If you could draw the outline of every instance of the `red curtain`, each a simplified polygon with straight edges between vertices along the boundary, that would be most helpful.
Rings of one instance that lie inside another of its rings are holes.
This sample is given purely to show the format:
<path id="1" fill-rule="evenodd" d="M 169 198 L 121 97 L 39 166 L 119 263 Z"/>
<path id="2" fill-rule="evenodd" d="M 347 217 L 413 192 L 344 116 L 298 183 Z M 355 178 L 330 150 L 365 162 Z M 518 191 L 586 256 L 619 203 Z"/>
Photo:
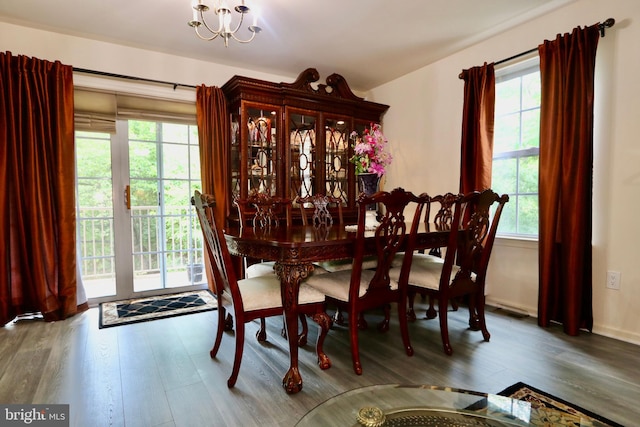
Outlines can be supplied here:
<path id="1" fill-rule="evenodd" d="M 593 155 L 593 114 L 595 58 L 599 35 L 598 25 L 583 29 L 577 28 L 570 34 L 560 35 L 553 41 L 546 41 L 539 47 L 542 95 L 541 99 L 539 208 L 540 212 L 539 247 L 539 285 L 538 322 L 540 326 L 547 326 L 553 321 L 562 323 L 565 332 L 570 335 L 578 335 L 580 329 L 592 330 L 592 177 Z"/>
<path id="2" fill-rule="evenodd" d="M 215 195 L 215 223 L 221 225 L 225 224 L 230 209 L 229 158 L 229 145 L 230 121 L 225 96 L 220 88 L 202 85 L 197 88 L 197 100 L 196 100 L 201 169 L 202 189 L 204 193 Z"/>
<path id="3" fill-rule="evenodd" d="M 460 191 L 464 194 L 473 191 L 486 189 L 491 187 L 491 179 L 493 144 L 495 99 L 495 81 L 494 64 L 486 64 L 462 71 L 461 78 L 465 81 L 462 129 Z"/>
<path id="4" fill-rule="evenodd" d="M 226 98 L 220 88 L 202 85 L 197 88 L 196 99 L 198 133 L 201 170 L 202 192 L 208 194 L 213 194 L 215 198 L 214 221 L 219 226 L 224 226 L 229 213 L 231 203 L 230 198 L 229 167 L 229 147 L 230 121 L 227 109 Z M 208 282 L 211 288 L 215 287 L 214 276 L 209 258 L 205 256 L 206 271 Z"/>
<path id="5" fill-rule="evenodd" d="M 3 183 L 0 187 L 0 198 L 3 208 L 0 213 L 0 257 L 2 264 L 0 279 L 0 324 L 3 325 L 21 313 L 41 312 L 46 320 L 56 320 L 68 317 L 85 308 L 86 304 L 78 307 L 76 297 L 77 282 L 76 259 L 74 111 L 72 67 L 57 62 L 51 62 L 0 52 L 0 178 Z"/>

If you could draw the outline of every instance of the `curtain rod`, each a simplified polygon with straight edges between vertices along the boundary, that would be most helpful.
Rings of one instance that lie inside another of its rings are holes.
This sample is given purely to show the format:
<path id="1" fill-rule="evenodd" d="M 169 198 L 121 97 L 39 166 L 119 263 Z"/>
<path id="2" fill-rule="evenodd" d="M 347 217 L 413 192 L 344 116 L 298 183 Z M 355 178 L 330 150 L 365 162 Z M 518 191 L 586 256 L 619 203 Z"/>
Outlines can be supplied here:
<path id="1" fill-rule="evenodd" d="M 124 75 L 105 72 L 86 69 L 73 67 L 73 71 L 76 72 L 96 75 L 117 78 L 138 81 L 169 85 L 173 86 L 174 91 L 179 87 L 183 87 L 196 89 L 198 86 L 184 84 L 165 81 L 143 78 Z"/>
<path id="2" fill-rule="evenodd" d="M 494 65 L 498 65 L 512 60 L 529 54 L 537 51 L 539 49 L 536 47 L 504 59 L 494 62 Z M 615 18 L 610 18 L 601 23 L 597 24 L 601 34 L 601 38 L 605 36 L 605 28 L 610 28 L 614 26 L 615 22 Z M 459 79 L 463 79 L 463 73 L 459 73 Z"/>

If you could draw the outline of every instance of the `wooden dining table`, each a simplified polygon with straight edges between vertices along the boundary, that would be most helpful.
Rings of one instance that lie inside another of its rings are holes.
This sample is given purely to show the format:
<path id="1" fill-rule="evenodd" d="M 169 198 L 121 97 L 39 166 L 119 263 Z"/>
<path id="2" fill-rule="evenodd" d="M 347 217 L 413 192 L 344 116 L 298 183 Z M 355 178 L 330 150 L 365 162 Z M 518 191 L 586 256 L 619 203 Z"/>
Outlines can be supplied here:
<path id="1" fill-rule="evenodd" d="M 332 260 L 353 258 L 356 235 L 354 225 L 333 225 L 329 227 L 321 227 L 297 225 L 286 227 L 275 227 L 264 230 L 251 227 L 230 226 L 225 229 L 225 238 L 231 254 L 241 257 L 247 257 L 271 261 L 275 261 L 275 270 L 281 282 L 281 293 L 286 327 L 287 337 L 296 337 L 298 333 L 298 295 L 299 287 L 304 285 L 304 281 L 313 270 L 313 263 Z M 416 249 L 424 249 L 446 246 L 449 233 L 447 229 L 440 229 L 434 225 L 422 223 L 419 228 L 416 243 Z M 282 381 L 283 386 L 288 393 L 296 393 L 302 390 L 303 383 L 298 366 L 298 347 L 296 339 L 289 339 L 290 366 Z M 369 234 L 365 243 L 367 254 L 375 254 L 374 232 L 365 232 Z M 319 364 L 322 369 L 327 369 L 332 365 L 328 356 L 323 355 L 319 357 Z"/>

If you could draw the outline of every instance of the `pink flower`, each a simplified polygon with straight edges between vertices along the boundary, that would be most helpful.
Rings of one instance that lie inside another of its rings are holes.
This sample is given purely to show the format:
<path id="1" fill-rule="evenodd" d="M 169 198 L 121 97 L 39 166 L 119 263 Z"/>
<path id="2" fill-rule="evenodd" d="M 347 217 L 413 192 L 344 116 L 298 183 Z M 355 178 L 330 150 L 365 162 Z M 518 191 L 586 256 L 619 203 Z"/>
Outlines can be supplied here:
<path id="1" fill-rule="evenodd" d="M 370 128 L 366 128 L 361 137 L 355 130 L 350 134 L 350 138 L 354 141 L 354 156 L 349 160 L 356 165 L 356 174 L 369 173 L 375 173 L 381 176 L 386 172 L 386 167 L 392 162 L 392 155 L 386 149 L 387 140 L 382 133 L 379 124 L 371 123 Z"/>

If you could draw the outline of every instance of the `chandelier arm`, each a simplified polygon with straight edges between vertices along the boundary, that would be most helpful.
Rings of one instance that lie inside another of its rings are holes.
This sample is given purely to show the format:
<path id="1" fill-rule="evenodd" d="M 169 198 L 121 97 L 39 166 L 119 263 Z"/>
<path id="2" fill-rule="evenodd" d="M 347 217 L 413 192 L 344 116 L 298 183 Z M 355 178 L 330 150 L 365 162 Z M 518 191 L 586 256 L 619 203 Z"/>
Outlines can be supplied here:
<path id="1" fill-rule="evenodd" d="M 200 21 L 204 26 L 213 36 L 209 37 L 205 37 L 201 36 L 198 32 L 198 36 L 202 39 L 207 40 L 212 40 L 219 36 L 223 31 L 223 27 L 221 26 L 220 25 L 217 31 L 212 28 L 211 27 L 207 22 L 205 18 L 203 10 L 199 10 L 200 17 Z"/>
<path id="2" fill-rule="evenodd" d="M 248 43 L 252 41 L 255 37 L 257 33 L 256 31 L 252 31 L 252 35 L 249 39 L 245 40 L 240 39 L 236 37 L 234 33 L 231 33 L 231 37 L 235 40 L 240 43 Z"/>
<path id="3" fill-rule="evenodd" d="M 207 28 L 207 29 L 213 33 L 213 35 L 209 37 L 201 35 L 199 31 L 198 27 L 194 27 L 197 37 L 202 40 L 209 41 L 213 40 L 219 36 L 220 36 L 220 33 L 214 32 Z"/>
<path id="4" fill-rule="evenodd" d="M 236 27 L 232 30 L 230 28 L 230 32 L 232 36 L 240 29 L 240 27 L 242 24 L 245 13 L 243 12 L 244 13 L 240 13 L 240 18 L 238 23 Z M 233 38 L 237 40 L 234 36 Z"/>

